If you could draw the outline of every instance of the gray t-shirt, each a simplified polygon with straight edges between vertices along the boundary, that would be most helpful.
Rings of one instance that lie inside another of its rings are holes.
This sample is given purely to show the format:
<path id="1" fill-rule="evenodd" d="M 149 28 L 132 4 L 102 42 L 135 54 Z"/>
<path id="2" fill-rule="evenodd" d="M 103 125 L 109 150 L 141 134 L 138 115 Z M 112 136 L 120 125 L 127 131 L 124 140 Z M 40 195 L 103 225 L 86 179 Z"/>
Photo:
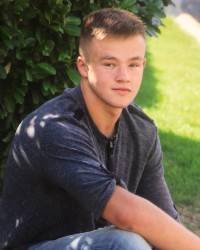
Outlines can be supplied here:
<path id="1" fill-rule="evenodd" d="M 112 194 L 116 185 L 120 185 L 137 194 L 149 200 L 165 211 L 174 218 L 178 220 L 178 215 L 173 205 L 167 186 L 163 177 L 164 173 L 162 165 L 162 154 L 156 127 L 151 119 L 144 114 L 135 104 L 129 105 L 123 112 L 116 126 L 116 135 L 112 138 L 107 138 L 98 130 L 92 121 L 86 109 L 80 86 L 67 90 L 61 95 L 49 101 L 25 118 L 16 132 L 9 155 L 5 176 L 2 200 L 0 206 L 0 249 L 27 249 L 29 244 L 54 239 L 71 234 L 92 230 L 107 223 L 100 221 L 101 213 Z"/>

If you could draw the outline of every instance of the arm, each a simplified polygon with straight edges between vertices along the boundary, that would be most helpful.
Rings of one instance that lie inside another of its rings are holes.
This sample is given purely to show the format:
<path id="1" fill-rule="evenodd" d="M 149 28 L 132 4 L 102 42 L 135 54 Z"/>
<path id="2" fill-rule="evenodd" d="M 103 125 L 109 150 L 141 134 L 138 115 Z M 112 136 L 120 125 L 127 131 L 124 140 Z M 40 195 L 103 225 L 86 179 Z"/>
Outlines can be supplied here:
<path id="1" fill-rule="evenodd" d="M 162 159 L 162 152 L 159 138 L 157 133 L 156 139 L 154 145 L 152 142 L 152 148 L 147 161 L 146 160 L 146 165 L 138 186 L 137 189 L 136 194 L 150 201 L 165 212 L 178 221 L 179 221 L 179 216 L 174 206 L 174 203 L 171 197 L 166 181 L 165 181 L 163 164 Z"/>
<path id="2" fill-rule="evenodd" d="M 184 250 L 200 250 L 200 238 L 188 230 L 160 209 L 147 200 L 136 195 L 132 194 L 126 190 L 116 185 L 116 188 L 113 194 L 107 204 L 102 214 L 103 218 L 107 220 L 118 227 L 123 230 L 131 231 L 139 234 L 144 237 L 147 241 L 158 249 L 163 250 L 175 250 L 179 249 Z"/>

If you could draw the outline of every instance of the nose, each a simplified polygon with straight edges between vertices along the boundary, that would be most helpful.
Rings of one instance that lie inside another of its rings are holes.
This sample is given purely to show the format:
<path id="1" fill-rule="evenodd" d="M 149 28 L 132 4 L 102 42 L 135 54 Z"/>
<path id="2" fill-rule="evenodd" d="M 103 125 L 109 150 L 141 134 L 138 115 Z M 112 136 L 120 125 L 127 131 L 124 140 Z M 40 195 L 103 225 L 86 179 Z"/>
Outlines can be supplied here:
<path id="1" fill-rule="evenodd" d="M 123 65 L 122 65 L 117 68 L 116 77 L 116 81 L 119 82 L 128 82 L 130 81 L 130 77 L 129 68 L 127 66 Z"/>

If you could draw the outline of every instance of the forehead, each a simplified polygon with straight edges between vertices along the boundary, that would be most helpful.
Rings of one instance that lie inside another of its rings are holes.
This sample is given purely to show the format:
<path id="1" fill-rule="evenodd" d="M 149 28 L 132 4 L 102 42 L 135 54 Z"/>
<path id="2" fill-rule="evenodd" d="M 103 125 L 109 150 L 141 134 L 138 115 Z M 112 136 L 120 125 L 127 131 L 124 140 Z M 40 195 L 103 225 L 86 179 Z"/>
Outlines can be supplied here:
<path id="1" fill-rule="evenodd" d="M 111 36 L 113 37 L 108 37 L 102 40 L 98 40 L 94 38 L 92 40 L 88 48 L 89 56 L 92 57 L 96 58 L 96 59 L 100 57 L 113 57 L 117 58 L 124 57 L 130 58 L 135 57 L 141 57 L 143 58 L 145 56 L 146 42 L 143 36 L 139 35 L 133 35 L 135 36 L 123 37 L 117 37 Z"/>

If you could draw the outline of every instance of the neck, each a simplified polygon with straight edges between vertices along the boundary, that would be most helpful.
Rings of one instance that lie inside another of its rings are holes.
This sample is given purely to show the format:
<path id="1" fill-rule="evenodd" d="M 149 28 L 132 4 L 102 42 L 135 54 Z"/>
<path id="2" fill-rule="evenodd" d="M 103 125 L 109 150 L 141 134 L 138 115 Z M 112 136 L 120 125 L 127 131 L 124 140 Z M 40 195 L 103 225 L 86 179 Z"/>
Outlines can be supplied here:
<path id="1" fill-rule="evenodd" d="M 106 137 L 110 137 L 114 135 L 115 134 L 115 130 L 116 124 L 121 114 L 122 110 L 121 108 L 113 108 L 99 100 L 95 97 L 92 95 L 90 95 L 90 91 L 82 86 L 81 86 L 84 99 L 86 105 L 91 118 L 101 133 L 105 135 Z"/>
<path id="2" fill-rule="evenodd" d="M 113 117 L 112 115 L 105 112 L 98 113 L 100 112 L 98 111 L 96 111 L 93 113 L 89 106 L 88 108 L 89 112 L 92 119 L 95 124 L 99 130 L 103 134 L 107 137 L 109 138 L 113 136 L 115 134 L 116 124 L 119 118 L 119 115 Z"/>

